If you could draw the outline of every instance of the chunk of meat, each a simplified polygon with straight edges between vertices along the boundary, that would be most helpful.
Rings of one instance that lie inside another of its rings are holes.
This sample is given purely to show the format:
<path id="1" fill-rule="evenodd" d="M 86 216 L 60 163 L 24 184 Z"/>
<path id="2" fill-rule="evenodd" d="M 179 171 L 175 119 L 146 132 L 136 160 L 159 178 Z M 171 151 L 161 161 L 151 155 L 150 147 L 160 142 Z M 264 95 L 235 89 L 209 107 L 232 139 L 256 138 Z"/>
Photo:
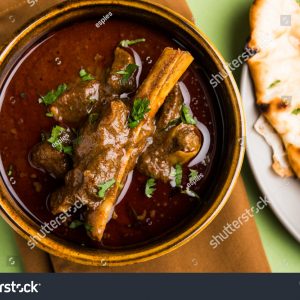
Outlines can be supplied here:
<path id="1" fill-rule="evenodd" d="M 108 83 L 111 88 L 113 93 L 120 95 L 122 93 L 126 93 L 133 92 L 136 88 L 136 81 L 134 75 L 134 71 L 131 75 L 128 79 L 129 80 L 123 80 L 123 76 L 122 74 L 118 74 L 117 72 L 126 70 L 128 66 L 135 63 L 133 56 L 130 54 L 125 50 L 119 47 L 118 46 L 115 50 L 114 55 L 114 59 L 108 79 Z"/>
<path id="2" fill-rule="evenodd" d="M 104 100 L 103 92 L 99 81 L 95 80 L 89 81 L 82 81 L 78 84 L 70 86 L 68 90 L 64 93 L 51 105 L 50 110 L 52 113 L 55 120 L 59 122 L 70 124 L 74 126 L 78 125 L 91 113 L 98 110 L 101 106 Z"/>
<path id="3" fill-rule="evenodd" d="M 141 156 L 139 160 L 138 167 L 139 171 L 147 176 L 166 182 L 170 180 L 171 167 L 177 164 L 184 164 L 193 158 L 199 151 L 201 147 L 202 139 L 199 131 L 197 127 L 193 125 L 183 124 L 183 123 L 166 132 L 166 131 L 158 132 L 155 136 L 153 142 Z"/>
<path id="4" fill-rule="evenodd" d="M 150 105 L 150 111 L 144 117 L 136 127 L 131 129 L 129 139 L 124 151 L 124 155 L 116 173 L 115 179 L 117 183 L 121 183 L 121 185 L 117 184 L 112 187 L 101 202 L 93 210 L 88 212 L 87 219 L 88 223 L 93 227 L 89 234 L 93 239 L 101 241 L 105 228 L 113 213 L 119 195 L 122 189 L 122 185 L 129 173 L 133 168 L 137 159 L 142 152 L 148 139 L 151 126 L 158 111 L 163 104 L 166 98 L 185 71 L 192 62 L 193 58 L 189 52 L 169 48 L 165 48 L 163 52 L 153 67 L 136 94 L 136 98 L 145 98 L 149 99 Z"/>
<path id="5" fill-rule="evenodd" d="M 138 167 L 139 171 L 147 176 L 166 182 L 169 180 L 171 168 L 178 163 L 183 164 L 187 162 L 197 154 L 201 146 L 201 135 L 197 127 L 193 125 L 181 124 L 175 127 L 174 121 L 180 121 L 181 110 L 183 103 L 183 97 L 180 90 L 179 84 L 177 84 L 168 96 L 161 110 L 161 114 L 157 124 L 157 130 L 153 138 L 153 142 L 141 156 L 139 160 Z"/>
<path id="6" fill-rule="evenodd" d="M 168 96 L 163 106 L 162 107 L 160 117 L 157 123 L 157 129 L 160 130 L 165 129 L 173 122 L 179 119 L 180 118 L 180 114 L 183 103 L 183 97 L 179 87 L 179 86 L 178 82 L 171 92 Z"/>
<path id="7" fill-rule="evenodd" d="M 129 110 L 123 102 L 118 100 L 113 100 L 109 105 L 107 112 L 97 123 L 93 124 L 87 123 L 81 131 L 79 141 L 74 150 L 75 158 L 74 169 L 69 172 L 65 179 L 65 186 L 53 194 L 51 198 L 51 207 L 53 214 L 57 214 L 66 211 L 69 207 L 75 203 L 76 199 L 80 199 L 84 204 L 93 209 L 98 205 L 101 200 L 97 195 L 98 186 L 114 178 L 118 168 L 124 156 L 124 147 L 128 140 L 129 129 L 127 125 Z"/>
<path id="8" fill-rule="evenodd" d="M 101 118 L 95 130 L 95 137 L 91 138 L 92 128 L 87 127 L 88 136 L 83 136 L 75 150 L 76 158 L 75 168 L 68 173 L 65 179 L 65 186 L 51 195 L 51 207 L 53 214 L 64 212 L 78 200 L 87 205 L 86 223 L 92 227 L 88 234 L 94 239 L 101 241 L 105 228 L 113 213 L 119 195 L 129 173 L 134 167 L 139 156 L 145 148 L 148 137 L 154 133 L 154 119 L 157 112 L 176 83 L 194 59 L 188 52 L 166 48 L 156 63 L 137 93 L 136 98 L 149 98 L 150 110 L 138 124 L 135 128 L 128 128 L 129 108 L 121 101 L 112 101 L 108 113 Z M 113 182 L 103 195 L 99 193 L 99 187 L 108 182 Z M 91 141 L 95 142 L 94 147 L 90 146 Z"/>
<path id="9" fill-rule="evenodd" d="M 57 178 L 63 178 L 70 169 L 71 167 L 71 163 L 70 156 L 64 153 L 60 152 L 53 148 L 51 144 L 45 141 L 34 146 L 31 152 L 30 156 L 30 160 L 33 165 L 37 168 L 41 169 L 51 174 Z"/>

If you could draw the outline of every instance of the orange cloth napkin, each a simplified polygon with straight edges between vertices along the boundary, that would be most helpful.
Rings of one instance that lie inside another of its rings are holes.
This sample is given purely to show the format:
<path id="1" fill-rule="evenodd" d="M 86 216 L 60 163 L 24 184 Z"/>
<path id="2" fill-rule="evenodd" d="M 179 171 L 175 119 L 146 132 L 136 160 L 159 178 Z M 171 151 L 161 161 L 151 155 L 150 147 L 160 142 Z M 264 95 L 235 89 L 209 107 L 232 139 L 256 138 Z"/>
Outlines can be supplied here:
<path id="1" fill-rule="evenodd" d="M 91 267 L 73 263 L 48 254 L 38 249 L 30 250 L 27 246 L 25 241 L 21 237 L 17 236 L 17 240 L 24 265 L 25 271 L 30 272 L 145 272 L 270 272 L 270 270 L 253 217 L 238 230 L 227 238 L 215 249 L 210 245 L 211 237 L 223 232 L 223 227 L 237 219 L 249 208 L 249 203 L 242 179 L 240 178 L 228 202 L 221 212 L 208 228 L 187 244 L 167 255 L 147 262 L 123 267 Z M 39 2 L 31 8 L 23 3 L 21 6 L 19 1 L 11 0 L 11 9 L 7 8 L 7 4 L 0 0 L 0 36 L 7 38 L 17 27 L 16 23 L 19 25 L 29 18 L 29 14 L 33 15 L 42 10 L 52 5 L 62 1 L 58 0 Z M 166 6 L 180 13 L 188 19 L 193 20 L 192 14 L 185 0 L 152 0 Z M 12 25 L 8 29 L 9 21 Z M 5 21 L 7 25 L 3 27 Z M 15 22 L 11 22 L 14 18 Z M 20 10 L 22 6 L 22 13 Z"/>

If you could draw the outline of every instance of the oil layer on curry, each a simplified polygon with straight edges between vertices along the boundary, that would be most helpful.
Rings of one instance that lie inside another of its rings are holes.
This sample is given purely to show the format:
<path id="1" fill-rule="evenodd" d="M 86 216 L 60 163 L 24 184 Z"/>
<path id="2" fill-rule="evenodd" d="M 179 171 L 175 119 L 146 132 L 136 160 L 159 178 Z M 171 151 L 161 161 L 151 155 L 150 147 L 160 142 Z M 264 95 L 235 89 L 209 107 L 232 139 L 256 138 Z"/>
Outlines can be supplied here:
<path id="1" fill-rule="evenodd" d="M 180 224 L 190 214 L 202 204 L 201 194 L 215 154 L 216 131 L 214 118 L 210 104 L 211 97 L 205 85 L 204 75 L 192 56 L 173 40 L 153 28 L 116 18 L 98 29 L 93 22 L 77 23 L 52 34 L 32 48 L 20 61 L 12 73 L 1 95 L 0 141 L 1 159 L 14 196 L 35 220 L 44 225 L 58 215 L 70 210 L 78 201 L 83 205 L 79 210 L 74 209 L 70 217 L 55 230 L 55 234 L 85 246 L 96 247 L 119 247 L 130 246 L 159 237 Z"/>

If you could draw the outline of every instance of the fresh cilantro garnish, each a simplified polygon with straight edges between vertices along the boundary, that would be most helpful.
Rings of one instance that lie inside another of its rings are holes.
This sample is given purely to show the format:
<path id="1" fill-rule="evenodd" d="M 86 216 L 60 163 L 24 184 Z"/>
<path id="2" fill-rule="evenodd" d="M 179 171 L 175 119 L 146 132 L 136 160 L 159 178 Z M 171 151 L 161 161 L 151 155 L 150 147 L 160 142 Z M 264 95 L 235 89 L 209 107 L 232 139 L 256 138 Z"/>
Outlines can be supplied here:
<path id="1" fill-rule="evenodd" d="M 135 44 L 143 42 L 147 41 L 146 40 L 145 38 L 139 38 L 141 39 L 131 40 L 122 40 L 120 43 L 121 46 L 124 47 L 128 47 Z"/>
<path id="2" fill-rule="evenodd" d="M 83 225 L 84 223 L 82 221 L 78 220 L 74 220 L 74 222 L 73 220 L 69 226 L 70 229 L 75 229 Z"/>
<path id="3" fill-rule="evenodd" d="M 99 113 L 93 113 L 89 115 L 89 123 L 91 124 L 95 124 L 99 118 Z"/>
<path id="4" fill-rule="evenodd" d="M 8 170 L 7 173 L 8 176 L 11 177 L 13 176 L 14 168 L 13 170 L 13 165 L 10 165 Z"/>
<path id="5" fill-rule="evenodd" d="M 126 84 L 135 71 L 138 67 L 136 64 L 128 64 L 128 65 L 125 70 L 121 70 L 117 72 L 116 73 L 120 75 L 122 75 L 122 84 Z"/>
<path id="6" fill-rule="evenodd" d="M 168 129 L 180 123 L 181 122 L 181 118 L 176 118 L 178 119 L 174 119 L 170 121 L 164 129 L 167 131 Z"/>
<path id="7" fill-rule="evenodd" d="M 182 170 L 182 166 L 180 164 L 176 164 L 175 168 L 172 168 L 171 170 L 170 177 L 173 179 L 175 179 L 175 183 L 174 186 L 179 187 L 181 186 L 182 178 L 183 171 Z"/>
<path id="8" fill-rule="evenodd" d="M 145 114 L 150 111 L 150 100 L 146 98 L 142 99 L 139 98 L 134 100 L 133 108 L 132 109 L 128 124 L 129 127 L 132 128 L 136 127 L 144 117 Z"/>
<path id="9" fill-rule="evenodd" d="M 274 87 L 280 83 L 282 81 L 280 80 L 276 80 L 270 84 L 268 88 L 269 89 Z"/>
<path id="10" fill-rule="evenodd" d="M 47 141 L 53 145 L 51 146 L 60 152 L 62 152 L 71 155 L 73 150 L 72 146 L 64 146 L 63 143 L 61 136 L 66 130 L 66 129 L 57 125 L 58 126 L 53 127 L 51 134 L 51 136 Z"/>
<path id="11" fill-rule="evenodd" d="M 153 178 L 149 178 L 146 183 L 145 191 L 145 195 L 149 198 L 152 198 L 152 196 L 155 190 L 156 190 L 155 188 L 156 182 L 155 184 L 155 179 Z"/>
<path id="12" fill-rule="evenodd" d="M 59 85 L 56 90 L 52 90 L 45 95 L 40 98 L 39 99 L 39 103 L 43 103 L 46 105 L 50 105 L 56 101 L 59 96 L 65 92 L 68 88 L 67 84 L 63 83 L 64 84 Z"/>
<path id="13" fill-rule="evenodd" d="M 73 220 L 69 226 L 70 229 L 75 229 L 81 226 L 84 226 L 87 231 L 91 231 L 92 230 L 92 226 L 83 222 L 79 220 L 74 220 L 74 222 Z"/>
<path id="14" fill-rule="evenodd" d="M 193 191 L 188 188 L 188 189 L 180 191 L 182 192 L 180 193 L 187 194 L 189 196 L 200 199 L 199 195 Z"/>
<path id="15" fill-rule="evenodd" d="M 103 198 L 104 198 L 106 191 L 112 187 L 115 183 L 115 179 L 112 179 L 104 183 L 99 185 L 98 187 L 99 189 L 98 193 L 98 197 Z"/>
<path id="16" fill-rule="evenodd" d="M 53 113 L 49 112 L 48 113 L 47 111 L 46 116 L 52 118 L 53 117 Z"/>
<path id="17" fill-rule="evenodd" d="M 199 174 L 197 170 L 190 169 L 189 180 L 190 183 L 197 179 L 198 175 Z"/>
<path id="18" fill-rule="evenodd" d="M 177 187 L 181 186 L 182 178 L 182 166 L 180 164 L 176 164 L 175 169 L 175 182 Z"/>
<path id="19" fill-rule="evenodd" d="M 73 147 L 71 146 L 63 146 L 63 151 L 65 154 L 72 155 L 73 151 Z"/>
<path id="20" fill-rule="evenodd" d="M 296 115 L 300 114 L 300 108 L 297 108 L 293 110 L 292 113 L 292 114 Z"/>
<path id="21" fill-rule="evenodd" d="M 87 73 L 85 69 L 81 69 L 79 73 L 79 75 L 83 82 L 84 81 L 88 81 L 96 79 L 91 75 L 92 74 Z"/>
<path id="22" fill-rule="evenodd" d="M 51 132 L 51 136 L 48 140 L 49 143 L 53 143 L 57 142 L 60 136 L 65 130 L 66 129 L 57 125 L 53 127 Z"/>
<path id="23" fill-rule="evenodd" d="M 90 224 L 84 223 L 84 228 L 85 226 L 86 231 L 92 231 L 92 227 L 93 228 Z"/>
<path id="24" fill-rule="evenodd" d="M 183 123 L 188 124 L 195 125 L 196 123 L 196 122 L 192 116 L 189 108 L 187 105 L 183 104 L 181 111 L 181 119 Z"/>

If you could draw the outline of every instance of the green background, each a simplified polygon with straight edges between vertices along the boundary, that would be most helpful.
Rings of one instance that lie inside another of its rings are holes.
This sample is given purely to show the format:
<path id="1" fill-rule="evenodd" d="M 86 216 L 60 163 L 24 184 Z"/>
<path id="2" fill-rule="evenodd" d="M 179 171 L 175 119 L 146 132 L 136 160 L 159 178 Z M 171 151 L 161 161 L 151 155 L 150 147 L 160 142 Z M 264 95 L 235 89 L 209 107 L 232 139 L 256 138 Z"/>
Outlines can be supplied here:
<path id="1" fill-rule="evenodd" d="M 240 55 L 249 35 L 248 15 L 252 0 L 219 0 L 215 1 L 209 0 L 187 0 L 193 12 L 197 24 L 203 32 L 207 35 L 220 51 L 228 62 Z M 266 253 L 273 272 L 300 272 L 300 246 L 289 234 L 282 226 L 270 210 L 267 207 L 256 216 L 256 220 Z M 0 272 L 18 272 L 22 271 L 22 267 L 17 249 L 14 240 L 12 232 L 6 224 L 0 218 Z M 247 161 L 246 159 L 242 173 L 245 182 L 251 205 L 255 204 L 261 194 L 255 182 Z M 238 83 L 240 75 L 241 69 L 239 69 L 234 74 Z"/>

